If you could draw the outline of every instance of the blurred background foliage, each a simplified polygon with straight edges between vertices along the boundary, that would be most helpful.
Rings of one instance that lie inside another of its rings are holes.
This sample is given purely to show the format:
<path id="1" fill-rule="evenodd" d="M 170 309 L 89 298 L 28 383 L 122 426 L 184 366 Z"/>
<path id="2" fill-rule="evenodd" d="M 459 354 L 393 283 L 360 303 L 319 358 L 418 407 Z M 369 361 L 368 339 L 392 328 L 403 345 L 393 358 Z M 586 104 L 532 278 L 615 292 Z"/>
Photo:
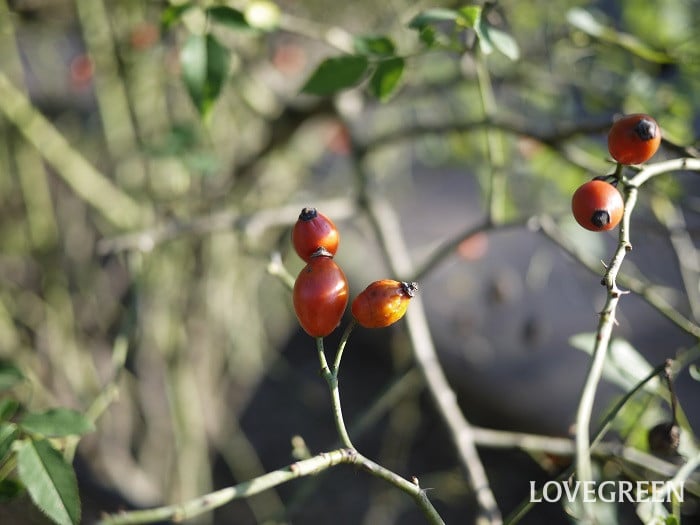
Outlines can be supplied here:
<path id="1" fill-rule="evenodd" d="M 647 112 L 657 117 L 668 140 L 657 159 L 690 152 L 700 129 L 700 5 L 690 0 L 587 2 L 564 0 L 499 1 L 490 10 L 489 23 L 514 37 L 520 56 L 514 61 L 496 51 L 484 57 L 477 51 L 427 49 L 407 23 L 422 9 L 461 6 L 456 2 L 279 0 L 279 29 L 245 32 L 207 22 L 196 8 L 168 20 L 177 2 L 129 0 L 0 0 L 0 321 L 0 358 L 19 367 L 28 379 L 10 392 L 32 411 L 60 405 L 95 414 L 98 430 L 82 439 L 76 461 L 87 523 L 103 511 L 189 499 L 224 484 L 248 479 L 291 460 L 289 440 L 298 432 L 319 452 L 333 443 L 332 425 L 314 428 L 314 419 L 327 417 L 327 397 L 316 373 L 311 341 L 299 336 L 286 288 L 267 271 L 271 253 L 279 252 L 292 275 L 302 267 L 287 243 L 289 228 L 304 205 L 314 205 L 339 222 L 344 244 L 338 257 L 356 284 L 382 277 L 369 258 L 382 259 L 357 199 L 364 191 L 415 204 L 407 227 L 417 227 L 418 254 L 425 254 L 436 231 L 455 235 L 484 213 L 495 162 L 484 133 L 495 133 L 504 172 L 501 217 L 515 220 L 548 213 L 566 223 L 571 191 L 588 177 L 610 171 L 604 133 L 616 113 Z M 405 501 L 377 483 L 351 477 L 345 493 L 312 496 L 272 491 L 199 521 L 209 523 L 298 522 L 409 523 Z M 352 45 L 351 35 L 386 35 L 408 61 L 399 88 L 384 105 L 368 95 L 364 85 L 325 99 L 298 92 L 318 64 Z M 438 424 L 415 395 L 412 403 L 399 402 L 368 448 L 394 465 L 406 464 L 409 450 Z M 362 392 L 363 379 L 346 388 L 348 404 L 368 405 L 410 361 L 405 339 L 398 329 L 389 336 L 359 335 L 355 344 L 393 349 L 356 367 L 372 388 Z M 215 37 L 220 55 L 208 65 L 223 82 L 204 119 L 187 91 L 186 42 L 205 30 Z M 421 218 L 421 188 L 453 184 L 444 171 L 456 172 L 474 192 L 464 196 L 466 215 L 443 220 L 435 208 Z M 465 489 L 449 457 L 437 460 L 412 458 L 410 468 L 443 472 L 422 485 L 441 487 L 443 501 L 464 512 Z M 652 199 L 669 197 L 686 213 L 696 243 L 700 200 L 672 177 L 660 177 L 639 207 L 649 212 Z M 263 386 L 285 392 L 289 403 L 262 403 L 270 409 L 250 414 L 250 403 Z M 21 502 L 0 511 L 3 523 L 42 523 Z M 487 66 L 494 100 L 485 103 L 478 79 L 480 62 Z M 44 126 L 22 106 L 22 96 L 47 120 Z M 465 260 L 480 258 L 478 244 L 463 247 Z M 115 359 L 121 344 L 128 348 L 123 369 Z M 355 162 L 365 161 L 367 179 L 358 178 Z M 57 143 L 45 128 L 54 127 L 67 142 Z M 473 33 L 463 35 L 463 49 L 474 47 Z M 249 3 L 231 0 L 226 4 L 244 11 Z M 335 514 L 357 504 L 347 519 Z M 647 212 L 647 229 L 660 230 Z M 96 402 L 113 401 L 102 411 Z"/>

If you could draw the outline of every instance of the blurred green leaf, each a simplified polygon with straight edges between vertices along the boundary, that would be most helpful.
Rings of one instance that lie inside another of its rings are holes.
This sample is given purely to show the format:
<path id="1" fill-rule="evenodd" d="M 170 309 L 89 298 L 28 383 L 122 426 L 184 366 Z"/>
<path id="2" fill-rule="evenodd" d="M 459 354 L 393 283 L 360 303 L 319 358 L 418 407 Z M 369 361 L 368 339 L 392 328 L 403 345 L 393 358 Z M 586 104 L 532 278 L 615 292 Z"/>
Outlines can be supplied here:
<path id="1" fill-rule="evenodd" d="M 80 523 L 81 509 L 76 478 L 72 467 L 64 459 L 62 455 L 45 440 L 26 440 L 17 448 L 17 465 L 19 476 L 37 507 L 56 523 L 60 525 L 76 525 Z"/>
<path id="2" fill-rule="evenodd" d="M 70 409 L 60 408 L 56 408 L 39 413 L 30 413 L 23 417 L 20 423 L 21 428 L 30 433 L 39 434 L 48 437 L 61 437 L 71 435 L 80 435 L 94 431 L 94 424 L 78 412 Z"/>
<path id="3" fill-rule="evenodd" d="M 10 398 L 6 398 L 1 400 L 0 401 L 0 422 L 8 420 L 13 417 L 19 408 L 19 403 L 17 400 Z"/>
<path id="4" fill-rule="evenodd" d="M 484 37 L 488 39 L 490 44 L 496 49 L 511 60 L 515 61 L 519 59 L 520 55 L 520 50 L 518 45 L 514 38 L 509 34 L 488 24 L 484 24 L 482 27 L 482 33 Z"/>
<path id="5" fill-rule="evenodd" d="M 163 11 L 161 15 L 161 25 L 162 29 L 167 30 L 180 20 L 183 14 L 188 10 L 194 6 L 194 4 L 190 2 L 176 5 L 168 5 Z"/>
<path id="6" fill-rule="evenodd" d="M 12 445 L 18 434 L 18 430 L 16 425 L 11 423 L 2 423 L 0 426 L 0 463 L 1 463 L 10 450 Z"/>
<path id="7" fill-rule="evenodd" d="M 427 47 L 431 47 L 436 44 L 437 39 L 436 32 L 434 28 L 430 26 L 426 26 L 421 28 L 419 34 L 419 38 Z"/>
<path id="8" fill-rule="evenodd" d="M 608 381 L 618 386 L 624 391 L 632 390 L 636 385 L 652 372 L 653 368 L 649 363 L 630 343 L 623 339 L 617 338 L 611 341 L 606 357 L 603 374 Z M 571 346 L 587 353 L 592 354 L 595 342 L 595 333 L 583 333 L 572 336 L 569 340 Z M 652 393 L 663 395 L 663 391 L 660 386 L 659 378 L 653 378 L 644 385 L 645 390 Z"/>
<path id="9" fill-rule="evenodd" d="M 332 94 L 343 89 L 351 87 L 359 83 L 366 73 L 368 66 L 368 61 L 366 57 L 355 55 L 345 55 L 324 60 L 312 74 L 303 87 L 301 91 L 305 93 L 319 95 L 323 96 Z"/>
<path id="10" fill-rule="evenodd" d="M 370 92 L 379 100 L 383 102 L 389 99 L 397 87 L 403 74 L 405 63 L 404 59 L 400 57 L 394 57 L 389 59 L 381 61 L 378 65 L 370 80 Z"/>
<path id="11" fill-rule="evenodd" d="M 458 10 L 458 14 L 457 23 L 464 27 L 474 28 L 480 23 L 482 10 L 481 6 L 464 6 Z"/>
<path id="12" fill-rule="evenodd" d="M 429 25 L 441 22 L 450 21 L 456 21 L 458 18 L 458 12 L 450 9 L 442 8 L 436 8 L 424 11 L 418 14 L 409 22 L 408 27 L 412 29 L 416 29 L 420 30 Z"/>
<path id="13" fill-rule="evenodd" d="M 591 13 L 582 8 L 573 8 L 568 11 L 566 16 L 569 23 L 578 29 L 594 37 L 606 42 L 617 45 L 634 54 L 646 60 L 657 63 L 671 63 L 675 60 L 669 55 L 661 51 L 654 50 L 636 37 L 627 33 L 620 32 L 599 22 Z"/>
<path id="14" fill-rule="evenodd" d="M 391 39 L 385 36 L 355 36 L 353 42 L 355 52 L 361 55 L 378 56 L 384 57 L 393 55 L 395 52 L 395 46 Z"/>
<path id="15" fill-rule="evenodd" d="M 24 376 L 20 370 L 11 363 L 4 362 L 0 362 L 0 392 L 11 388 L 20 382 L 24 380 Z"/>
<path id="16" fill-rule="evenodd" d="M 222 5 L 208 7 L 206 13 L 212 21 L 234 30 L 238 30 L 258 32 L 258 30 L 250 25 L 246 19 L 244 13 L 234 8 Z"/>
<path id="17" fill-rule="evenodd" d="M 189 94 L 196 108 L 202 116 L 207 116 L 216 100 L 226 79 L 228 72 L 230 57 L 229 51 L 219 43 L 217 39 L 211 34 L 204 35 L 191 35 L 185 43 L 180 53 L 180 58 L 183 78 Z"/>
<path id="18" fill-rule="evenodd" d="M 689 368 L 689 373 L 691 377 L 692 378 L 697 381 L 700 381 L 700 367 L 699 369 L 697 365 L 691 365 Z"/>
<path id="19" fill-rule="evenodd" d="M 281 13 L 279 8 L 275 3 L 268 0 L 254 0 L 247 4 L 244 15 L 248 24 L 252 27 L 265 31 L 274 31 L 279 25 L 281 17 Z"/>

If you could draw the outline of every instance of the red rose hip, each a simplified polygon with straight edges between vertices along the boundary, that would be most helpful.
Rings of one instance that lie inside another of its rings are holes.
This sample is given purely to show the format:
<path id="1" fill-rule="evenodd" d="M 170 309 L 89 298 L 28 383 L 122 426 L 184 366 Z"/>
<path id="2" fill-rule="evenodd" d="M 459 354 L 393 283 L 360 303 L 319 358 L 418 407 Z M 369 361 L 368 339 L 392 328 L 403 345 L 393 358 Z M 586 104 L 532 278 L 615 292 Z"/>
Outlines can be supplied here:
<path id="1" fill-rule="evenodd" d="M 361 326 L 368 328 L 381 328 L 389 326 L 403 317 L 410 301 L 417 291 L 418 287 L 415 282 L 409 283 L 386 279 L 373 282 L 354 299 L 351 306 L 352 315 Z"/>
<path id="2" fill-rule="evenodd" d="M 293 245 L 295 250 L 302 260 L 309 262 L 313 254 L 319 248 L 324 248 L 332 257 L 336 253 L 339 242 L 339 233 L 334 223 L 326 216 L 318 211 L 314 208 L 303 208 L 296 223 L 293 227 L 291 236 Z"/>
<path id="3" fill-rule="evenodd" d="M 324 337 L 330 334 L 339 324 L 345 311 L 349 299 L 348 294 L 348 282 L 342 270 L 335 262 L 332 257 L 321 250 L 319 254 L 313 256 L 299 274 L 295 282 L 293 290 L 293 304 L 296 315 L 302 328 L 312 337 Z"/>
<path id="4" fill-rule="evenodd" d="M 605 231 L 613 229 L 622 219 L 624 204 L 619 191 L 611 184 L 605 181 L 594 179 L 584 184 L 577 189 L 572 198 L 572 210 L 575 220 L 583 227 L 592 231 Z"/>
<path id="5" fill-rule="evenodd" d="M 645 114 L 632 114 L 623 117 L 613 123 L 608 135 L 608 148 L 611 155 L 616 161 L 622 164 L 641 164 L 650 159 L 658 150 L 661 140 L 660 128 L 653 118 Z"/>

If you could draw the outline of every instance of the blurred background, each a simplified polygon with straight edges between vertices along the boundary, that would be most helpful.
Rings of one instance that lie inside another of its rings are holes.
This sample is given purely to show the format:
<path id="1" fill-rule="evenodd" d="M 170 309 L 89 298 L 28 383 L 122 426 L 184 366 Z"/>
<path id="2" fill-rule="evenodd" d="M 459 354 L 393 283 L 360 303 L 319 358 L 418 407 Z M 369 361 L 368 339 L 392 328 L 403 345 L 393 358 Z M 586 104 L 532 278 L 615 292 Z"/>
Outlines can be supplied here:
<path id="1" fill-rule="evenodd" d="M 570 195 L 583 181 L 612 171 L 604 138 L 616 113 L 646 112 L 656 117 L 666 140 L 654 161 L 695 154 L 700 128 L 699 3 L 689 0 L 595 2 L 506 0 L 490 5 L 489 22 L 517 42 L 518 57 L 474 51 L 474 32 L 464 31 L 460 49 L 427 49 L 407 23 L 423 9 L 461 6 L 455 2 L 279 0 L 279 15 L 265 2 L 196 2 L 186 11 L 177 2 L 126 0 L 0 0 L 0 359 L 16 364 L 29 379 L 10 393 L 33 411 L 60 405 L 95 415 L 97 430 L 81 440 L 75 461 L 86 523 L 94 523 L 102 513 L 182 501 L 286 465 L 306 448 L 313 454 L 338 445 L 313 341 L 296 324 L 288 288 L 267 270 L 276 256 L 293 276 L 303 267 L 289 245 L 289 231 L 303 206 L 314 206 L 337 222 L 342 237 L 336 259 L 348 276 L 352 296 L 376 279 L 414 277 L 393 274 L 365 204 L 368 194 L 388 210 L 416 268 L 428 261 L 419 283 L 439 355 L 469 421 L 482 427 L 569 437 L 589 357 L 569 343 L 573 335 L 594 332 L 606 291 L 598 284 L 617 237 L 584 231 L 569 218 Z M 406 477 L 417 475 L 447 523 L 470 523 L 476 508 L 448 435 L 414 366 L 404 325 L 383 331 L 357 329 L 348 343 L 341 374 L 341 395 L 354 444 L 365 454 Z M 697 174 L 659 176 L 643 188 L 633 219 L 633 246 L 622 270 L 696 325 L 700 322 L 699 185 Z M 191 523 L 408 524 L 424 522 L 408 496 L 350 467 L 340 467 L 228 505 Z M 400 85 L 389 100 L 379 103 L 362 85 L 327 98 L 299 93 L 320 61 L 340 54 L 353 35 L 385 35 L 407 59 Z M 654 366 L 698 343 L 637 293 L 623 296 L 615 333 Z M 529 480 L 545 481 L 566 464 L 566 458 L 485 447 L 479 449 L 502 512 L 508 515 L 529 493 Z M 270 30 L 240 30 L 205 19 L 202 9 L 215 3 L 249 13 L 252 3 L 267 10 L 277 24 Z M 645 447 L 645 430 L 669 416 L 667 404 L 645 397 L 615 431 L 628 443 Z M 677 394 L 691 425 L 699 425 L 698 384 L 685 369 L 677 379 Z M 0 523 L 29 524 L 47 522 L 24 498 L 0 504 Z M 222 46 L 194 71 L 184 50 L 190 37 L 207 32 Z M 192 95 L 192 74 L 209 81 L 222 73 L 221 89 L 203 118 Z M 567 514 L 558 504 L 538 505 L 522 523 L 567 523 Z M 596 402 L 596 417 L 623 393 L 618 384 L 603 382 Z M 637 523 L 632 506 L 612 509 L 618 523 Z M 532 216 L 551 219 L 558 237 L 543 235 Z M 430 255 L 457 238 L 458 242 L 436 260 Z M 325 344 L 331 350 L 340 336 L 333 333 Z"/>

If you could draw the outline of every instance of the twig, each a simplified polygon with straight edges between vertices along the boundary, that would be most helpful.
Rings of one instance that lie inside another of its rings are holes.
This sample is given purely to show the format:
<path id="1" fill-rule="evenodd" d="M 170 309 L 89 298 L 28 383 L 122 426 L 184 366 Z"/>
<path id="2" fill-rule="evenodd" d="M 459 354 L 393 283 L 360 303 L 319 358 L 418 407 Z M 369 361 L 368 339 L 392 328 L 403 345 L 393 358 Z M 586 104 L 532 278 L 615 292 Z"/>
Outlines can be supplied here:
<path id="1" fill-rule="evenodd" d="M 29 143 L 33 145 L 42 156 L 74 192 L 95 209 L 106 219 L 118 228 L 127 229 L 137 228 L 150 221 L 151 212 L 145 207 L 141 205 L 116 186 L 93 166 L 69 144 L 62 134 L 34 107 L 24 94 L 13 85 L 4 73 L 0 72 L 0 110 L 17 128 Z"/>
<path id="2" fill-rule="evenodd" d="M 235 229 L 241 231 L 251 238 L 257 238 L 270 228 L 288 226 L 293 223 L 303 205 L 299 204 L 289 204 L 279 207 L 261 210 L 251 214 L 243 214 L 236 210 L 224 210 L 204 215 L 182 219 L 173 219 L 153 227 L 98 241 L 97 251 L 102 255 L 132 250 L 150 251 L 160 244 L 187 235 L 198 235 Z M 316 207 L 333 216 L 337 220 L 347 218 L 355 212 L 355 205 L 348 198 L 340 198 L 316 201 Z"/>
<path id="3" fill-rule="evenodd" d="M 485 470 L 478 455 L 471 426 L 463 414 L 457 402 L 457 398 L 449 383 L 439 362 L 429 329 L 425 312 L 420 296 L 415 296 L 406 315 L 407 327 L 412 344 L 416 365 L 424 377 L 430 393 L 454 442 L 461 462 L 466 471 L 469 483 L 475 493 L 481 514 L 493 525 L 502 523 L 501 513 L 489 484 Z M 376 204 L 367 200 L 369 216 L 378 236 L 389 265 L 396 276 L 414 275 L 409 255 L 394 212 L 388 205 Z"/>
<path id="4" fill-rule="evenodd" d="M 460 244 L 465 240 L 477 234 L 486 232 L 491 233 L 497 231 L 521 227 L 527 224 L 531 218 L 526 219 L 518 219 L 501 223 L 493 223 L 488 220 L 484 220 L 474 226 L 470 227 L 439 245 L 418 267 L 414 272 L 409 280 L 420 282 L 430 272 L 434 271 L 449 255 L 453 254 Z"/>
<path id="5" fill-rule="evenodd" d="M 344 463 L 362 462 L 353 451 L 345 449 L 340 449 L 319 454 L 311 458 L 300 461 L 250 480 L 231 487 L 227 487 L 183 503 L 151 509 L 126 512 L 105 516 L 98 525 L 119 525 L 143 523 L 150 523 L 167 520 L 179 521 L 197 516 L 222 506 L 235 499 L 246 498 L 296 478 L 317 474 L 333 466 Z"/>

